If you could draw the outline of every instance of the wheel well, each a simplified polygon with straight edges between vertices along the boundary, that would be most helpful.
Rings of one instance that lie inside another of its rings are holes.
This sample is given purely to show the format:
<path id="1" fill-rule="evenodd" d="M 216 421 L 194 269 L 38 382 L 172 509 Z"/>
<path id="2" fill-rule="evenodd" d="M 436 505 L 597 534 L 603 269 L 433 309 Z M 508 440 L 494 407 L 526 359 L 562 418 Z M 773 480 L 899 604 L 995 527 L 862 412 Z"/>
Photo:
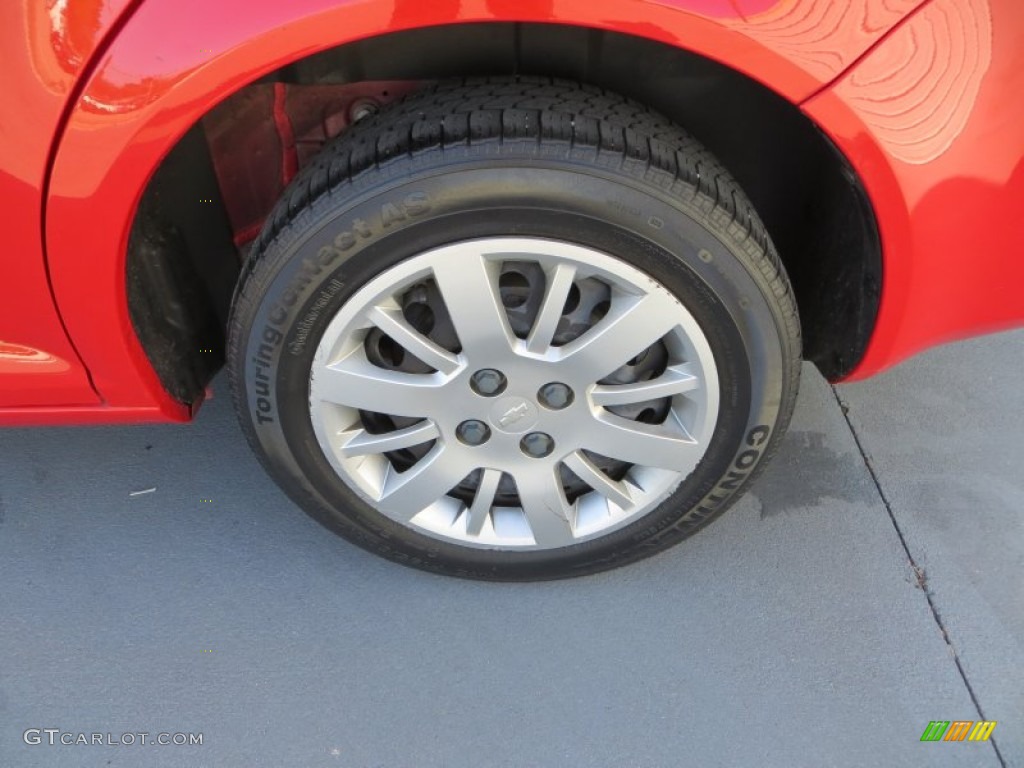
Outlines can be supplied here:
<path id="1" fill-rule="evenodd" d="M 613 32 L 550 24 L 485 23 L 443 26 L 389 34 L 340 46 L 294 62 L 235 92 L 203 117 L 167 156 L 145 191 L 132 229 L 128 258 L 128 303 L 133 325 L 163 385 L 180 401 L 192 402 L 222 363 L 227 315 L 240 261 L 281 189 L 324 141 L 344 130 L 353 118 L 426 82 L 444 78 L 518 74 L 569 78 L 619 92 L 666 114 L 705 144 L 739 181 L 764 221 L 792 281 L 801 318 L 805 355 L 829 378 L 842 378 L 860 361 L 874 326 L 880 296 L 881 256 L 876 223 L 864 190 L 842 155 L 799 109 L 757 82 L 709 59 L 654 41 Z"/>

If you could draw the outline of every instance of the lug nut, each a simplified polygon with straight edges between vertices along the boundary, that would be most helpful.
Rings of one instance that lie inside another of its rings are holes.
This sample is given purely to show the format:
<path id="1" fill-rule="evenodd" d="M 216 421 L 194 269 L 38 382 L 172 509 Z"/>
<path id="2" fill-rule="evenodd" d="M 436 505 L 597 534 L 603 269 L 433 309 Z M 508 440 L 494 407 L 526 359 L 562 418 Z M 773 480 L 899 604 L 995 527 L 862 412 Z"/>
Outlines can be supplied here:
<path id="1" fill-rule="evenodd" d="M 459 440 L 465 444 L 472 446 L 477 446 L 482 444 L 488 440 L 490 436 L 490 428 L 483 422 L 479 420 L 468 420 L 459 424 L 456 430 L 456 434 Z"/>
<path id="2" fill-rule="evenodd" d="M 550 409 L 556 410 L 565 408 L 573 402 L 574 396 L 573 392 L 570 387 L 562 383 L 557 382 L 553 382 L 542 386 L 538 392 L 538 398 L 541 404 Z"/>
<path id="3" fill-rule="evenodd" d="M 553 439 L 548 434 L 540 432 L 533 432 L 524 436 L 521 441 L 521 449 L 529 456 L 536 458 L 540 458 L 550 455 L 554 449 L 555 444 Z"/>
<path id="4" fill-rule="evenodd" d="M 482 369 L 475 372 L 471 378 L 471 387 L 477 394 L 488 397 L 495 396 L 504 391 L 507 385 L 507 380 L 503 373 L 494 369 Z"/>

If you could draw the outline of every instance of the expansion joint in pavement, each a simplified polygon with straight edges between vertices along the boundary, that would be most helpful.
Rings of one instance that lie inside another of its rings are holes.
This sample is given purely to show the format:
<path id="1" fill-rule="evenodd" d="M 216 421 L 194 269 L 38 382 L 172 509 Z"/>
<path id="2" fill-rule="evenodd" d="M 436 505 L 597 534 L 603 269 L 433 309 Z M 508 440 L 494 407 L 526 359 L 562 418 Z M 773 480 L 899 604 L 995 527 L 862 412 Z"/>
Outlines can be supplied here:
<path id="1" fill-rule="evenodd" d="M 842 399 L 835 385 L 830 385 L 835 398 L 878 494 L 884 506 L 914 574 L 918 586 L 924 595 L 934 620 L 951 652 L 956 667 L 974 705 L 980 720 L 987 720 L 976 694 L 967 676 L 955 646 L 952 642 L 935 602 L 933 593 L 929 587 L 924 569 L 919 566 L 909 547 L 905 536 L 896 518 L 889 500 L 881 484 L 870 458 L 866 452 L 859 435 L 850 418 L 848 405 Z M 996 740 L 993 736 L 989 741 L 1002 768 L 1006 768 L 1007 764 L 998 747 Z"/>

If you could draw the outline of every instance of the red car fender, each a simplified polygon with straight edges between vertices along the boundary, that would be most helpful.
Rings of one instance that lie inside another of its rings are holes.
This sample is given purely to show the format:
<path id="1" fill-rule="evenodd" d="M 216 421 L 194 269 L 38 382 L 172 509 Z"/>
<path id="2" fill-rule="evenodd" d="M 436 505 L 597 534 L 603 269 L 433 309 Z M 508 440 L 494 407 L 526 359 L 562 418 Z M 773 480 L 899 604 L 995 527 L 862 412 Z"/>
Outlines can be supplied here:
<path id="1" fill-rule="evenodd" d="M 51 175 L 45 236 L 51 280 L 61 313 L 99 391 L 110 405 L 150 418 L 187 419 L 187 410 L 164 393 L 130 325 L 125 293 L 125 254 L 132 217 L 149 177 L 177 140 L 213 105 L 252 80 L 287 63 L 329 47 L 391 31 L 449 23 L 495 20 L 553 22 L 608 29 L 643 36 L 694 51 L 754 77 L 791 101 L 801 102 L 839 75 L 917 5 L 921 0 L 857 0 L 848 3 L 808 0 L 559 0 L 490 0 L 426 3 L 409 0 L 302 0 L 256 4 L 248 0 L 145 0 L 102 58 L 68 120 Z"/>
<path id="2" fill-rule="evenodd" d="M 835 84 L 803 105 L 803 110 L 828 132 L 859 174 L 876 212 L 883 252 L 882 298 L 876 328 L 865 355 L 848 380 L 872 375 L 925 348 L 951 340 L 1024 324 L 1024 113 L 1024 4 L 1016 0 L 933 0 L 894 31 Z"/>

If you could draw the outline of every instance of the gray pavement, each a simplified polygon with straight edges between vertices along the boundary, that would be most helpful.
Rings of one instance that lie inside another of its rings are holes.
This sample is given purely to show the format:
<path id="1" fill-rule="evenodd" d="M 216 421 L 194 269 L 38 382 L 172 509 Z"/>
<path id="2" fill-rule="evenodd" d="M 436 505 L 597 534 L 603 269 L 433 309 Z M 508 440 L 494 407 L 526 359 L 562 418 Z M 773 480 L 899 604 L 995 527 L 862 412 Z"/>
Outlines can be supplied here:
<path id="1" fill-rule="evenodd" d="M 716 524 L 668 553 L 625 569 L 573 581 L 524 585 L 479 584 L 427 575 L 379 560 L 334 537 L 306 518 L 262 473 L 236 426 L 223 382 L 194 425 L 0 430 L 0 766 L 283 766 L 356 768 L 534 766 L 1024 766 L 1024 396 L 1024 331 L 934 350 L 873 381 L 838 388 L 840 397 L 808 366 L 794 422 L 780 455 L 747 497 Z M 58 728 L 65 733 L 203 733 L 202 746 L 69 746 L 23 743 L 26 728 Z M 978 720 L 998 720 L 992 744 L 919 742 L 930 720 Z"/>

